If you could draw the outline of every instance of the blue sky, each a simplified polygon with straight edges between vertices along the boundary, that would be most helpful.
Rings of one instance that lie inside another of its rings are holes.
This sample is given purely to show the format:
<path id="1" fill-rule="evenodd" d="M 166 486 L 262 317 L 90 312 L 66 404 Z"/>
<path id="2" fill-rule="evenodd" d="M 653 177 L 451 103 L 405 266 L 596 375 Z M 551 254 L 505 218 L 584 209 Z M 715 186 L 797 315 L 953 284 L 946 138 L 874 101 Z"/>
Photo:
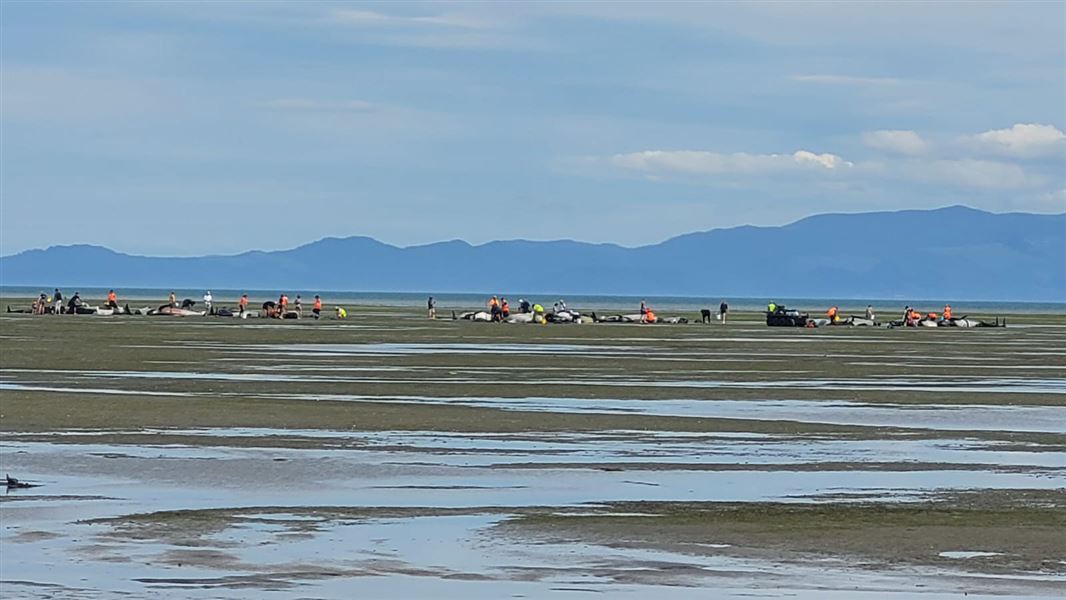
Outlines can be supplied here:
<path id="1" fill-rule="evenodd" d="M 936 207 L 959 203 L 994 211 L 1066 212 L 1066 3 L 381 3 L 251 2 L 23 3 L 0 3 L 0 255 L 57 244 L 92 243 L 143 255 L 189 255 L 291 247 L 326 236 L 366 235 L 401 246 L 457 238 L 477 243 L 495 239 L 570 239 L 638 245 L 693 231 L 744 224 L 779 225 L 816 213 Z"/>

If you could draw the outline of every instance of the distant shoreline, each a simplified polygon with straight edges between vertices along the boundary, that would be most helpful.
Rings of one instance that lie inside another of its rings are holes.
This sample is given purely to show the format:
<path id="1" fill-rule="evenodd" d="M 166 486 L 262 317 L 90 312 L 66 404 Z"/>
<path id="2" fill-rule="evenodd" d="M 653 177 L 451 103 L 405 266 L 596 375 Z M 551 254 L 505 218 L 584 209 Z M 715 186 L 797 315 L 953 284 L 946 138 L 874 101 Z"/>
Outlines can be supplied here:
<path id="1" fill-rule="evenodd" d="M 292 299 L 299 293 L 308 305 L 316 294 L 321 295 L 325 303 L 330 305 L 343 304 L 371 306 L 423 307 L 430 294 L 436 299 L 438 310 L 481 307 L 491 295 L 504 295 L 514 303 L 523 298 L 549 305 L 561 298 L 576 309 L 637 309 L 642 298 L 659 310 L 677 310 L 697 311 L 702 308 L 716 309 L 723 299 L 733 311 L 763 310 L 770 299 L 780 305 L 793 306 L 802 310 L 819 311 L 836 304 L 844 311 L 857 311 L 872 303 L 876 311 L 892 313 L 908 305 L 939 311 L 944 304 L 951 304 L 957 313 L 969 311 L 993 313 L 1066 313 L 1066 302 L 1039 302 L 948 299 L 896 298 L 809 298 L 734 296 L 680 296 L 544 293 L 513 293 L 503 290 L 488 292 L 383 292 L 379 291 L 230 289 L 212 288 L 215 304 L 235 303 L 242 293 L 248 293 L 253 304 L 276 298 L 283 291 Z M 121 302 L 164 302 L 171 290 L 166 288 L 121 288 L 116 288 Z M 4 301 L 34 297 L 41 292 L 51 294 L 56 285 L 46 286 L 0 286 L 0 296 Z M 59 287 L 66 298 L 76 292 L 89 301 L 105 298 L 109 288 L 64 285 Z M 179 298 L 188 298 L 200 302 L 205 289 L 173 288 Z"/>

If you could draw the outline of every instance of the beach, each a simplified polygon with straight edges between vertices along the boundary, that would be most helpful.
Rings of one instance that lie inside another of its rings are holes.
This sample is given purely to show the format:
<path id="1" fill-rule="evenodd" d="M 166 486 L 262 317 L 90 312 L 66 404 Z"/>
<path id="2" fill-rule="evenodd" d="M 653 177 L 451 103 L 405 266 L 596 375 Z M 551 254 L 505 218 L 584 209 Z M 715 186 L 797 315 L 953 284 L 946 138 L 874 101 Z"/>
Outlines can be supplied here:
<path id="1" fill-rule="evenodd" d="M 3 588 L 21 597 L 315 597 L 464 595 L 472 598 L 576 596 L 703 598 L 712 588 L 718 597 L 862 598 L 1061 597 L 1066 591 L 1066 322 L 1061 312 L 987 310 L 974 318 L 1008 317 L 1007 328 L 767 327 L 759 310 L 732 311 L 727 324 L 498 324 L 427 318 L 423 308 L 404 302 L 348 305 L 349 319 L 296 320 L 128 316 L 0 315 L 0 445 L 5 473 L 40 487 L 9 490 L 0 502 Z M 658 314 L 698 319 L 688 304 L 666 305 Z M 575 304 L 584 313 L 618 307 Z"/>

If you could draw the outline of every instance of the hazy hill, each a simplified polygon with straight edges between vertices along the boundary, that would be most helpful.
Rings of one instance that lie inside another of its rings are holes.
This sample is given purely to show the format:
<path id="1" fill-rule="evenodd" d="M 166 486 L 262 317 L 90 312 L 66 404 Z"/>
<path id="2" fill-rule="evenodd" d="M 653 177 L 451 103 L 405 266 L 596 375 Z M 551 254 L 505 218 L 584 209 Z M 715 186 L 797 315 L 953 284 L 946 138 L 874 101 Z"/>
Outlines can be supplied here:
<path id="1" fill-rule="evenodd" d="M 130 256 L 92 245 L 58 246 L 0 258 L 0 281 L 3 285 L 218 288 L 454 292 L 471 291 L 519 291 L 597 294 L 890 298 L 894 297 L 1058 301 L 1066 297 L 1066 215 L 995 214 L 958 206 L 935 210 L 816 215 L 782 227 L 740 227 L 687 234 L 653 245 L 635 248 L 567 241 L 500 241 L 474 246 L 458 240 L 400 249 L 366 237 L 328 238 L 289 250 L 187 258 Z"/>

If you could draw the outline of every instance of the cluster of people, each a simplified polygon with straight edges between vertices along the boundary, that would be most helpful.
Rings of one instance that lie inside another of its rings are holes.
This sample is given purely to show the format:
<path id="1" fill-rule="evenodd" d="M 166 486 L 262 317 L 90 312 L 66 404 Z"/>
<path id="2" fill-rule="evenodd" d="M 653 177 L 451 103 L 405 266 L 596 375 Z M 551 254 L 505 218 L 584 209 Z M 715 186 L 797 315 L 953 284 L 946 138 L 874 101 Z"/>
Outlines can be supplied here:
<path id="1" fill-rule="evenodd" d="M 303 304 L 302 297 L 298 294 L 294 297 L 291 310 L 288 296 L 282 292 L 277 302 L 271 301 L 264 302 L 262 306 L 263 312 L 262 316 L 270 318 L 303 318 Z M 320 296 L 315 294 L 312 305 L 311 314 L 314 319 L 320 319 L 323 304 Z M 247 294 L 242 294 L 238 307 L 241 317 L 246 312 L 248 300 Z M 339 306 L 337 313 L 338 318 L 346 318 L 348 312 Z"/>
<path id="2" fill-rule="evenodd" d="M 506 297 L 498 296 L 493 295 L 487 302 L 487 306 L 493 322 L 502 322 L 511 316 L 512 312 L 510 303 Z M 518 302 L 517 314 L 527 314 L 532 313 L 536 316 L 543 318 L 545 311 L 544 307 L 538 303 L 532 303 L 524 299 L 520 298 Z M 554 312 L 558 313 L 567 310 L 565 302 L 561 299 L 553 305 Z"/>
<path id="3" fill-rule="evenodd" d="M 42 291 L 32 302 L 30 312 L 35 315 L 54 314 L 76 314 L 78 309 L 86 304 L 82 299 L 78 291 L 65 302 L 62 292 L 56 287 L 51 297 Z M 108 294 L 108 301 L 106 306 L 118 308 L 114 290 L 110 290 Z"/>
<path id="4" fill-rule="evenodd" d="M 917 326 L 923 321 L 941 322 L 942 321 L 952 321 L 953 317 L 951 305 L 945 305 L 940 316 L 935 312 L 931 312 L 923 314 L 914 307 L 906 306 L 901 320 L 905 326 Z"/>

